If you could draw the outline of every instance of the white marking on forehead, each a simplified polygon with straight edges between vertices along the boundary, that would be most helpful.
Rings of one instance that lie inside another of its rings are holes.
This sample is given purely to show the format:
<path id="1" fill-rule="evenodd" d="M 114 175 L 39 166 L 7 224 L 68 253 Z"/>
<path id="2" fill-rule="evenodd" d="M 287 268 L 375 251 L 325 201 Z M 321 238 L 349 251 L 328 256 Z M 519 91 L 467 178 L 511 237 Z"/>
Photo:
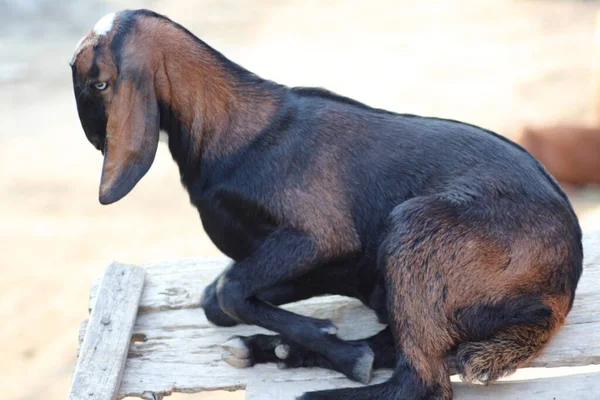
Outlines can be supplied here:
<path id="1" fill-rule="evenodd" d="M 111 13 L 101 18 L 96 24 L 91 32 L 87 35 L 80 39 L 76 46 L 74 54 L 70 63 L 72 66 L 75 63 L 77 56 L 81 53 L 83 49 L 89 46 L 92 46 L 97 44 L 100 36 L 106 35 L 112 28 L 116 14 L 117 13 Z"/>
<path id="2" fill-rule="evenodd" d="M 114 20 L 116 14 L 114 13 L 110 13 L 99 20 L 94 27 L 93 30 L 98 36 L 106 35 L 112 28 Z"/>
<path id="3" fill-rule="evenodd" d="M 110 13 L 101 18 L 100 19 L 94 26 L 93 30 L 96 35 L 101 36 L 106 35 L 112 29 L 112 25 L 115 19 L 115 13 Z"/>

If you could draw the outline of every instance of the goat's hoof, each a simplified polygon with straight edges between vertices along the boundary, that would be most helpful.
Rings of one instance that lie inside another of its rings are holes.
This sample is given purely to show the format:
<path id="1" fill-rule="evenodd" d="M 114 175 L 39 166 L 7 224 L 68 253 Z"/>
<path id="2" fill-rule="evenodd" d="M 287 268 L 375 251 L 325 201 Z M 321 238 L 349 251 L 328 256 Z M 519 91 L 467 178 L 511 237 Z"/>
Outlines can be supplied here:
<path id="1" fill-rule="evenodd" d="M 247 368 L 252 366 L 252 362 L 250 358 L 238 358 L 227 350 L 223 349 L 221 356 L 222 360 L 229 364 L 230 365 L 236 368 Z"/>
<path id="2" fill-rule="evenodd" d="M 235 357 L 239 359 L 245 359 L 250 358 L 251 353 L 249 348 L 248 348 L 243 340 L 239 336 L 235 336 L 231 338 L 226 342 L 222 344 L 221 343 L 221 347 L 226 350 L 230 353 Z"/>
<path id="3" fill-rule="evenodd" d="M 321 328 L 321 331 L 329 335 L 335 335 L 337 334 L 338 328 L 335 326 L 330 326 L 332 327 Z"/>
<path id="4" fill-rule="evenodd" d="M 331 321 L 327 320 L 321 320 L 319 326 L 319 330 L 323 333 L 330 335 L 336 335 L 338 331 L 338 328 Z"/>
<path id="5" fill-rule="evenodd" d="M 368 346 L 363 354 L 357 358 L 356 363 L 354 364 L 350 378 L 364 384 L 368 384 L 371 379 L 372 375 L 372 371 L 374 359 L 374 353 Z"/>
<path id="6" fill-rule="evenodd" d="M 279 359 L 284 360 L 290 355 L 291 347 L 287 344 L 280 344 L 274 349 L 275 354 Z"/>

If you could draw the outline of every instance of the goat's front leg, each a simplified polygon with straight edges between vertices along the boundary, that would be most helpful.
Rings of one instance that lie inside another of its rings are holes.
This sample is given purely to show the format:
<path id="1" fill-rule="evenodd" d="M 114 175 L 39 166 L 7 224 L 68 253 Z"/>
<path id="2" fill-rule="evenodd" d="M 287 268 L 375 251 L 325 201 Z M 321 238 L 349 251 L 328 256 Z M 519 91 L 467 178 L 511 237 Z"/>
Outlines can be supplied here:
<path id="1" fill-rule="evenodd" d="M 279 369 L 306 367 L 318 367 L 336 370 L 336 365 L 320 353 L 313 352 L 279 335 L 256 334 L 248 337 L 234 336 L 221 346 L 226 350 L 223 359 L 231 365 L 240 368 L 249 367 L 261 363 L 276 363 Z M 365 339 L 349 341 L 348 343 L 369 345 L 374 354 L 373 368 L 393 368 L 396 364 L 396 353 L 392 335 L 388 327 L 377 334 Z"/>
<path id="2" fill-rule="evenodd" d="M 294 281 L 286 282 L 265 290 L 256 297 L 263 301 L 275 305 L 280 305 L 298 301 L 321 295 L 332 294 L 331 291 L 327 290 L 320 286 L 313 286 L 296 280 Z M 218 326 L 233 326 L 237 324 L 237 321 L 222 311 L 217 298 L 217 285 L 222 275 L 220 275 L 209 285 L 204 290 L 201 301 L 201 305 L 208 320 Z"/>
<path id="3" fill-rule="evenodd" d="M 337 329 L 331 321 L 302 316 L 277 307 L 262 300 L 259 295 L 266 290 L 296 278 L 319 266 L 324 259 L 308 236 L 299 233 L 287 231 L 278 231 L 270 236 L 254 254 L 239 263 L 233 264 L 223 273 L 217 284 L 217 297 L 221 309 L 232 318 L 243 323 L 257 325 L 275 332 L 292 341 L 324 356 L 332 362 L 336 369 L 342 372 L 350 378 L 364 383 L 369 382 L 373 360 L 373 352 L 367 344 L 345 342 L 335 336 Z"/>

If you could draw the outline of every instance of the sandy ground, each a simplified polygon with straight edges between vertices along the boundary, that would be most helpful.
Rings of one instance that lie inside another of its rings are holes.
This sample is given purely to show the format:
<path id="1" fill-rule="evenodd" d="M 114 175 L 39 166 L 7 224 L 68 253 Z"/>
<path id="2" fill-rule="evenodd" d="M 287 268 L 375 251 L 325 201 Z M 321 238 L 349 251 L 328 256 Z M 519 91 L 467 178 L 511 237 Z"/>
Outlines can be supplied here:
<path id="1" fill-rule="evenodd" d="M 246 1 L 100 1 L 0 0 L 0 225 L 0 322 L 0 353 L 5 361 L 0 364 L 0 388 L 3 399 L 65 399 L 74 365 L 78 324 L 86 317 L 89 284 L 111 260 L 135 263 L 216 254 L 185 194 L 166 148 L 162 145 L 152 170 L 126 199 L 109 207 L 101 207 L 96 199 L 102 157 L 86 141 L 77 118 L 68 65 L 75 44 L 105 12 L 123 8 L 150 7 L 177 20 L 232 59 L 263 76 L 286 84 L 323 86 L 373 105 L 399 111 L 466 120 L 511 136 L 525 123 L 593 121 L 592 82 L 595 13 L 600 7 L 600 1 L 541 1 L 477 0 L 433 1 L 315 1 L 262 0 Z M 572 195 L 585 228 L 600 227 L 599 191 L 590 190 Z M 231 395 L 209 394 L 182 397 L 191 399 L 242 398 L 240 393 Z"/>

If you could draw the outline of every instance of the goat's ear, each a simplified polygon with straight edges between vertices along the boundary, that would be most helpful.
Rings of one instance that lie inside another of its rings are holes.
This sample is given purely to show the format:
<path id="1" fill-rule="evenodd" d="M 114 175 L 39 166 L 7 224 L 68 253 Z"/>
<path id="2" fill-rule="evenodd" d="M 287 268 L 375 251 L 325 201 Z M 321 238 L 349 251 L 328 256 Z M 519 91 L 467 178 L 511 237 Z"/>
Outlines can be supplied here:
<path id="1" fill-rule="evenodd" d="M 150 168 L 154 160 L 159 140 L 159 117 L 158 103 L 155 93 L 154 83 L 151 76 L 142 75 L 131 78 L 119 79 L 111 102 L 108 109 L 108 119 L 106 131 L 106 146 L 99 193 L 99 200 L 101 204 L 110 204 L 119 200 L 129 193 Z"/>

